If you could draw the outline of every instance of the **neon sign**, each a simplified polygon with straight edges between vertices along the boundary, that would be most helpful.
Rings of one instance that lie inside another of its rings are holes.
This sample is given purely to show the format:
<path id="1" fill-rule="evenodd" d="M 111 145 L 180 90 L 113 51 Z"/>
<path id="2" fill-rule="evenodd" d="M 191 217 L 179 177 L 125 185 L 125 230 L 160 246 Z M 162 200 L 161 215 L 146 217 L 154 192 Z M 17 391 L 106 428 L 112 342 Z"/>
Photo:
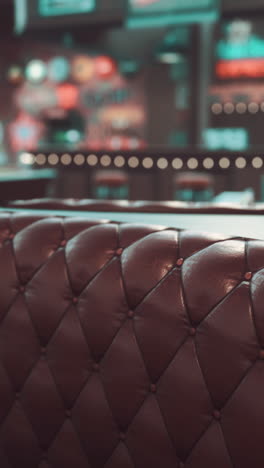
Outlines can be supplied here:
<path id="1" fill-rule="evenodd" d="M 225 37 L 218 41 L 216 48 L 216 55 L 218 59 L 225 60 L 234 60 L 249 59 L 264 58 L 264 39 L 253 33 L 253 26 L 252 22 L 243 20 L 235 20 L 224 25 L 225 31 Z"/>
<path id="2" fill-rule="evenodd" d="M 147 11 L 160 11 L 169 10 L 173 11 L 191 9 L 197 8 L 201 9 L 205 9 L 212 6 L 213 1 L 211 0 L 171 0 L 129 0 L 129 3 L 132 9 L 137 10 L 141 10 L 145 9 Z"/>
<path id="3" fill-rule="evenodd" d="M 53 0 L 39 0 L 39 11 L 41 16 L 53 16 L 69 14 L 79 14 L 92 12 L 95 8 L 95 0 L 59 0 L 61 1 Z"/>
<path id="4" fill-rule="evenodd" d="M 246 150 L 249 145 L 249 139 L 247 130 L 243 128 L 209 128 L 204 131 L 204 142 L 207 149 L 212 150 L 222 150 L 239 151 Z"/>
<path id="5" fill-rule="evenodd" d="M 132 28 L 142 27 L 165 26 L 184 23 L 215 21 L 218 19 L 219 13 L 219 0 L 128 0 L 129 6 L 129 18 L 128 16 L 127 26 Z"/>
<path id="6" fill-rule="evenodd" d="M 225 60 L 219 61 L 216 65 L 216 75 L 221 79 L 247 78 L 264 78 L 264 58 L 260 59 L 254 59 L 232 60 Z"/>
<path id="7" fill-rule="evenodd" d="M 218 43 L 217 48 L 217 57 L 226 60 L 242 59 L 249 58 L 264 58 L 264 40 L 255 36 L 251 36 L 248 41 L 240 43 L 235 43 L 229 42 L 222 40 Z"/>

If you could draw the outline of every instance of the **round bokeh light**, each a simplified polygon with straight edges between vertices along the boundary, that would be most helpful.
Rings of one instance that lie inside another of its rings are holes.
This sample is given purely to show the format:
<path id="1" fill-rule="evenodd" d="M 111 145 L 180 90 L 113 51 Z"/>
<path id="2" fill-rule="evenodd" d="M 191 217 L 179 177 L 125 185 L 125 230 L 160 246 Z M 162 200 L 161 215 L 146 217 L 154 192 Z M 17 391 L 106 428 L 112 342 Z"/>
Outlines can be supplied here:
<path id="1" fill-rule="evenodd" d="M 47 76 L 47 67 L 45 63 L 41 60 L 35 59 L 36 60 L 31 60 L 26 67 L 25 74 L 26 78 L 31 82 L 36 83 L 42 82 Z"/>
<path id="2" fill-rule="evenodd" d="M 98 56 L 95 60 L 95 64 L 96 72 L 98 76 L 104 79 L 106 79 L 112 76 L 116 71 L 116 65 L 112 58 L 111 58 L 107 56 Z"/>
<path id="3" fill-rule="evenodd" d="M 13 84 L 18 84 L 22 82 L 23 80 L 23 72 L 21 67 L 17 65 L 11 65 L 7 72 L 7 80 Z"/>
<path id="4" fill-rule="evenodd" d="M 78 99 L 79 95 L 79 91 L 77 87 L 69 83 L 65 83 L 57 87 L 56 91 L 58 102 L 59 107 L 63 108 L 64 109 L 71 109 L 77 106 Z"/>
<path id="5" fill-rule="evenodd" d="M 50 60 L 49 64 L 48 65 L 48 75 L 49 79 L 55 82 L 59 83 L 65 81 L 69 76 L 70 70 L 70 66 L 69 62 L 66 58 L 58 56 Z"/>
<path id="6" fill-rule="evenodd" d="M 90 80 L 91 80 L 94 75 L 95 68 L 94 61 L 90 58 L 89 57 L 80 55 L 81 56 L 77 56 L 73 59 L 72 66 L 72 76 L 77 82 L 81 83 L 85 83 Z"/>

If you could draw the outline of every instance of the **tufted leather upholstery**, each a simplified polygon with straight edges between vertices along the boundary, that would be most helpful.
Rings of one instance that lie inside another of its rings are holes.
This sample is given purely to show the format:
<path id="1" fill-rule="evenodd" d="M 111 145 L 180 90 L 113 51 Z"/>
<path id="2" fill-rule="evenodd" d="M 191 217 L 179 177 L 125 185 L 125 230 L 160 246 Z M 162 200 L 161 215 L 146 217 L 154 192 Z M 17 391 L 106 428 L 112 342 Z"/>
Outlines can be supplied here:
<path id="1" fill-rule="evenodd" d="M 80 200 L 72 199 L 61 199 L 43 198 L 45 199 L 22 200 L 12 201 L 8 203 L 8 207 L 13 208 L 40 209 L 61 210 L 84 211 L 124 212 L 169 213 L 220 214 L 264 214 L 264 203 L 245 207 L 235 204 L 231 204 L 216 205 L 209 203 L 193 203 L 177 201 L 171 202 L 135 201 L 128 201 L 124 200 L 118 201 L 84 199 Z"/>
<path id="2" fill-rule="evenodd" d="M 85 219 L 35 216 L 5 213 L 0 216 L 0 259 L 1 263 L 0 306 L 0 468 L 264 468 L 263 436 L 264 432 L 264 313 L 264 242 L 174 230 L 150 226 L 120 225 L 109 222 L 90 222 Z"/>

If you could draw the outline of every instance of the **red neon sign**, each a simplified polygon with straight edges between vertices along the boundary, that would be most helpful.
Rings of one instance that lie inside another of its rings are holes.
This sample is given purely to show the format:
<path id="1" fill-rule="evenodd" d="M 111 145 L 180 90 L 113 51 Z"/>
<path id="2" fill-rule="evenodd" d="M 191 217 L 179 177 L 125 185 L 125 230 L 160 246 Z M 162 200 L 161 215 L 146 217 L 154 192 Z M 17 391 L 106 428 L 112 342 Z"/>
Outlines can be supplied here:
<path id="1" fill-rule="evenodd" d="M 218 62 L 216 66 L 216 75 L 221 79 L 244 78 L 264 78 L 264 58 L 260 58 L 258 59 L 252 59 L 230 60 L 223 60 Z"/>

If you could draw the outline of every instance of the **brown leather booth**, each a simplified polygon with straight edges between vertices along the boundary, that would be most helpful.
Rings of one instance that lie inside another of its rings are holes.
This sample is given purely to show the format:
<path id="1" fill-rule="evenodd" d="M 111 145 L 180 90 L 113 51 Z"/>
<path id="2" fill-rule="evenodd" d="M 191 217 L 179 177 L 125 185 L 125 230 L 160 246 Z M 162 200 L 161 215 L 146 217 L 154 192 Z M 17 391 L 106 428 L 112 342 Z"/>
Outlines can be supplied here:
<path id="1" fill-rule="evenodd" d="M 0 213 L 0 259 L 1 263 L 0 304 L 0 468 L 264 468 L 263 436 L 264 432 L 264 242 L 157 227 L 18 213 Z"/>
<path id="2" fill-rule="evenodd" d="M 9 208 L 41 209 L 50 210 L 85 211 L 119 212 L 138 213 L 142 212 L 149 213 L 162 213 L 213 214 L 264 214 L 264 203 L 254 204 L 250 206 L 242 206 L 235 204 L 219 204 L 192 202 L 170 201 L 164 202 L 142 201 L 112 200 L 74 199 L 42 198 L 44 199 L 22 200 L 12 201 L 7 204 Z"/>

